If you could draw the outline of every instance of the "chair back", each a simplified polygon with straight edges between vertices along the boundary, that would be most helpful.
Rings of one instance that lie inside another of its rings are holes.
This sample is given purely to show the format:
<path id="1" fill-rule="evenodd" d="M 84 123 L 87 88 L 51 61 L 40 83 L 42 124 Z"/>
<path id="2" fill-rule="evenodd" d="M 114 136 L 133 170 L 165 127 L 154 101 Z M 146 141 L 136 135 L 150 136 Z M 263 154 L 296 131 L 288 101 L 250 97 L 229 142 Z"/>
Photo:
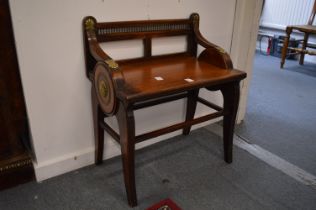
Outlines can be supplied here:
<path id="1" fill-rule="evenodd" d="M 197 45 L 196 36 L 194 30 L 199 27 L 199 15 L 196 13 L 192 13 L 189 19 L 176 19 L 132 21 L 110 22 L 98 22 L 94 17 L 90 16 L 84 18 L 83 23 L 84 40 L 86 60 L 86 73 L 88 77 L 93 70 L 95 65 L 97 62 L 91 54 L 89 42 L 95 41 L 98 43 L 126 40 L 138 39 L 143 40 L 143 58 L 146 59 L 152 57 L 156 57 L 152 53 L 152 39 L 159 37 L 174 36 L 186 36 L 187 45 L 184 53 L 190 54 L 195 57 L 197 56 Z M 125 59 L 125 61 L 130 60 L 137 59 L 139 58 L 133 58 L 129 59 Z"/>
<path id="2" fill-rule="evenodd" d="M 314 19 L 315 19 L 316 9 L 316 0 L 314 2 L 314 5 L 311 13 L 311 15 L 308 22 L 308 25 L 313 25 Z"/>

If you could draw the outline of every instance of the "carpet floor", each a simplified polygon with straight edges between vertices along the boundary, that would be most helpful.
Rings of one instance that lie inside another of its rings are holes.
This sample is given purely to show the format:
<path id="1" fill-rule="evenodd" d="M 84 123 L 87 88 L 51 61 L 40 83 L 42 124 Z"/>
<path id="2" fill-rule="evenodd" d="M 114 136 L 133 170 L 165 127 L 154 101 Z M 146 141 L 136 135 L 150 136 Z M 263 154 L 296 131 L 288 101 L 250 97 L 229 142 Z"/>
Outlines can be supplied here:
<path id="1" fill-rule="evenodd" d="M 236 133 L 243 138 L 252 144 L 256 144 L 307 171 L 312 174 L 316 175 L 316 90 L 316 64 L 311 64 L 307 63 L 301 67 L 297 61 L 286 60 L 285 67 L 282 71 L 279 67 L 280 63 L 280 59 L 276 57 L 257 54 L 254 61 L 254 69 L 249 91 L 247 110 L 245 119 L 241 125 L 237 126 Z"/>
<path id="2" fill-rule="evenodd" d="M 139 205 L 134 210 L 142 210 L 166 198 L 170 198 L 184 210 L 237 209 L 249 210 L 272 209 L 316 209 L 316 195 L 315 190 L 298 182 L 279 171 L 271 167 L 238 147 L 234 147 L 234 163 L 226 164 L 223 159 L 221 138 L 203 128 L 192 132 L 189 136 L 179 136 L 153 145 L 136 152 L 136 180 Z M 126 201 L 120 158 L 116 157 L 106 161 L 100 166 L 91 166 L 37 183 L 29 183 L 7 190 L 0 192 L 0 210 L 19 210 L 82 209 L 86 210 L 91 209 L 120 210 L 129 208 Z"/>

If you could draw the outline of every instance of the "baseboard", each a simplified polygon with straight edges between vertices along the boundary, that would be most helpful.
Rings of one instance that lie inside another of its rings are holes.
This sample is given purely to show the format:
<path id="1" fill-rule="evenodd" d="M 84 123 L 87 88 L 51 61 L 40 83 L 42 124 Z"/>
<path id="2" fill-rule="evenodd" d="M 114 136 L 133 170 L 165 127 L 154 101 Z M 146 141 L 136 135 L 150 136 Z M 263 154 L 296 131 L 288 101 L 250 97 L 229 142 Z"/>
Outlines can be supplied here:
<path id="1" fill-rule="evenodd" d="M 73 153 L 62 156 L 46 161 L 39 163 L 33 163 L 35 171 L 36 179 L 39 182 L 62 174 L 76 170 L 80 168 L 94 164 L 94 147 L 90 147 Z M 105 141 L 105 147 L 103 159 L 108 159 L 120 155 L 120 148 L 118 144 L 112 140 L 109 139 Z M 179 135 L 183 132 L 179 129 L 178 131 L 154 138 L 136 145 L 136 150 L 150 145 L 173 137 Z M 205 126 L 213 122 L 220 120 L 221 118 L 207 122 L 203 123 L 193 126 L 192 130 Z"/>
<path id="2" fill-rule="evenodd" d="M 63 156 L 40 163 L 34 163 L 34 167 L 36 176 L 36 180 L 39 182 L 59 175 L 79 169 L 83 167 L 88 166 L 94 164 L 95 148 L 91 147 L 84 150 L 79 151 Z M 105 141 L 105 147 L 103 159 L 105 160 L 119 155 L 121 154 L 119 146 L 113 140 Z M 180 134 L 179 132 L 173 132 L 175 133 L 168 134 L 164 136 L 152 139 L 142 143 L 136 145 L 136 150 L 150 145 L 169 138 L 173 137 Z"/>
<path id="3" fill-rule="evenodd" d="M 86 166 L 93 164 L 94 159 L 94 148 L 92 147 L 87 149 L 63 156 L 43 162 L 39 163 L 34 163 L 34 167 L 35 171 L 36 179 L 39 182 L 49 178 L 63 174 L 77 169 Z"/>

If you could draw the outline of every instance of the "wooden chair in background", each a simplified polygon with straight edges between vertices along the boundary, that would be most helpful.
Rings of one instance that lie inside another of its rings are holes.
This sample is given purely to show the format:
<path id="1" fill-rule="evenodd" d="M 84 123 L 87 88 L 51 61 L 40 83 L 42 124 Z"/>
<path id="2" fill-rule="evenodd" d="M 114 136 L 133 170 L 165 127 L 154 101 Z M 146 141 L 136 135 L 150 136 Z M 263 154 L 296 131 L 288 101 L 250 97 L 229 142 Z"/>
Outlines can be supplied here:
<path id="1" fill-rule="evenodd" d="M 316 34 L 316 27 L 313 23 L 315 18 L 316 10 L 316 2 L 315 0 L 314 5 L 307 25 L 295 25 L 287 26 L 286 29 L 286 36 L 283 45 L 281 60 L 281 66 L 279 67 L 283 68 L 284 67 L 285 59 L 289 50 L 293 51 L 301 55 L 300 56 L 299 64 L 302 65 L 304 64 L 304 60 L 305 54 L 314 55 L 316 55 L 316 51 L 312 50 L 308 50 L 305 48 L 311 48 L 316 49 L 316 45 L 308 43 L 308 39 L 311 34 Z M 294 30 L 304 33 L 304 38 L 302 41 L 301 48 L 293 48 L 288 46 L 289 44 L 290 36 L 293 31 Z"/>

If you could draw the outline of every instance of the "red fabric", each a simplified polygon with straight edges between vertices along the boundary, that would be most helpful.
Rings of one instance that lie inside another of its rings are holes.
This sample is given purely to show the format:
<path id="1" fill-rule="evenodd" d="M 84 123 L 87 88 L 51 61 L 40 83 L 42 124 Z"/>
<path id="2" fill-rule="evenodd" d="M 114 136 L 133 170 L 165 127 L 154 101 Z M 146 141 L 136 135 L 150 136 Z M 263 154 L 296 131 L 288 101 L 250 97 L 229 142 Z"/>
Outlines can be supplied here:
<path id="1" fill-rule="evenodd" d="M 270 55 L 271 51 L 272 43 L 272 39 L 273 38 L 269 37 L 267 51 L 267 55 Z"/>
<path id="2" fill-rule="evenodd" d="M 181 208 L 175 204 L 172 200 L 168 199 L 164 199 L 166 200 L 163 200 L 156 204 L 146 209 L 147 210 L 159 210 L 160 207 L 161 209 L 162 210 L 164 209 L 161 207 L 166 206 L 167 206 L 172 210 L 181 210 Z"/>

